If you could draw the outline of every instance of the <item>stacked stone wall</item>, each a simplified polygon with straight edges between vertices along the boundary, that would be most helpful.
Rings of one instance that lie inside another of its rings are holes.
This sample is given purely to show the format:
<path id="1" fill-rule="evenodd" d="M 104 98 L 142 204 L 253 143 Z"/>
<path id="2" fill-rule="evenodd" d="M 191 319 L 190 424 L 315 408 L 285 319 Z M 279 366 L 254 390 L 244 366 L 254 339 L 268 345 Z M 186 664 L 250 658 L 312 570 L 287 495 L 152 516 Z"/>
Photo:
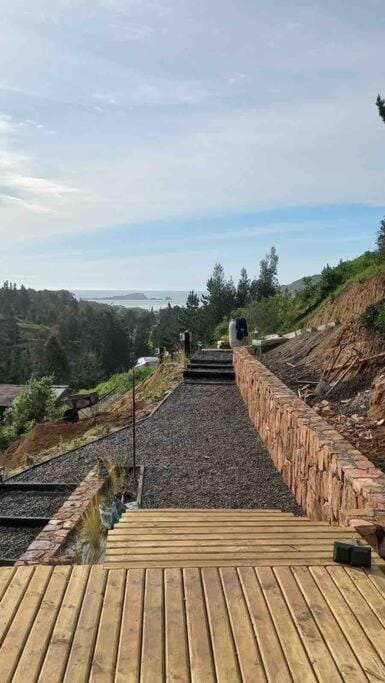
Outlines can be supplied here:
<path id="1" fill-rule="evenodd" d="M 332 524 L 362 526 L 367 525 L 367 532 L 381 530 L 385 525 L 385 475 L 297 396 L 246 349 L 241 348 L 234 351 L 234 365 L 237 384 L 248 409 L 250 419 L 263 440 L 276 467 L 306 513 L 313 519 L 327 521 Z"/>

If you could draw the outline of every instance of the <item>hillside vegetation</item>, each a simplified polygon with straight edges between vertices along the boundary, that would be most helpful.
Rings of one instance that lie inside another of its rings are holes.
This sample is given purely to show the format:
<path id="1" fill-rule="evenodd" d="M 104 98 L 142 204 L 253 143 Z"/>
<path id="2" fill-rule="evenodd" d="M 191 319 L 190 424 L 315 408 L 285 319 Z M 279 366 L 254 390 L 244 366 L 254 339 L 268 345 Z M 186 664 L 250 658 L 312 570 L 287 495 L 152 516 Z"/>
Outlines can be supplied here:
<path id="1" fill-rule="evenodd" d="M 0 444 L 0 463 L 10 473 L 50 458 L 90 442 L 99 437 L 104 436 L 120 427 L 131 424 L 132 418 L 132 391 L 123 383 L 117 386 L 116 381 L 111 378 L 115 388 L 115 393 L 99 403 L 91 410 L 87 409 L 80 412 L 80 420 L 75 423 L 68 423 L 59 418 L 55 419 L 57 413 L 49 410 L 39 416 L 39 422 L 23 422 L 22 433 L 16 434 L 10 444 L 3 441 L 3 451 Z M 154 410 L 159 403 L 180 381 L 183 366 L 179 361 L 167 362 L 156 368 L 147 369 L 146 373 L 141 372 L 141 379 L 136 390 L 136 419 L 141 419 Z M 24 398 L 21 402 L 24 406 L 26 402 Z"/>
<path id="2" fill-rule="evenodd" d="M 325 266 L 318 281 L 308 278 L 303 278 L 303 288 L 291 294 L 287 289 L 280 290 L 273 296 L 257 301 L 252 301 L 246 306 L 232 312 L 232 316 L 237 317 L 243 316 L 247 318 L 252 333 L 257 328 L 258 334 L 283 333 L 305 326 L 318 325 L 334 320 L 346 321 L 355 317 L 364 311 L 367 307 L 383 297 L 385 292 L 385 257 L 377 251 L 368 251 L 354 259 L 340 262 L 336 267 Z M 216 330 L 217 335 L 225 334 L 227 329 L 227 321 L 224 321 Z"/>

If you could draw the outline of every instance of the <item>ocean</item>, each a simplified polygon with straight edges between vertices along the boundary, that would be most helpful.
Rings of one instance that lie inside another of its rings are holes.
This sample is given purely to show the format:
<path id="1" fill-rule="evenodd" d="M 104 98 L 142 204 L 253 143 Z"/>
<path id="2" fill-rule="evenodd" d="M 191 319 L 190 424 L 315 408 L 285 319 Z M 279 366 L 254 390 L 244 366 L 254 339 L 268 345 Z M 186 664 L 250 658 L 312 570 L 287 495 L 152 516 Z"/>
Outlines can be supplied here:
<path id="1" fill-rule="evenodd" d="M 173 307 L 177 305 L 181 306 L 185 305 L 189 291 L 173 290 L 144 290 L 140 289 L 134 290 L 75 290 L 73 293 L 79 301 L 80 299 L 117 306 L 123 306 L 129 308 L 141 308 L 147 310 L 158 310 L 165 307 L 170 303 Z M 118 297 L 126 295 L 130 293 L 140 293 L 145 295 L 147 299 L 135 300 L 117 298 L 112 300 L 108 297 Z M 199 295 L 204 292 L 198 292 Z"/>

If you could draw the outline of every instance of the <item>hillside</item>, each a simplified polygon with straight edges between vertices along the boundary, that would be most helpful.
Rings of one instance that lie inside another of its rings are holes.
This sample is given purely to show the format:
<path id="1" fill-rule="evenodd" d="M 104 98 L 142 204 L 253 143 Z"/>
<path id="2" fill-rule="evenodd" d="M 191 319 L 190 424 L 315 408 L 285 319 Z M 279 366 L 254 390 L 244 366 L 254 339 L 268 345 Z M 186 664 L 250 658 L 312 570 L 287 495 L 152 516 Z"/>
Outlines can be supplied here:
<path id="1" fill-rule="evenodd" d="M 328 298 L 319 308 L 314 315 L 312 315 L 307 319 L 307 323 L 311 326 L 318 326 L 333 321 L 346 322 L 355 318 L 366 310 L 368 306 L 372 305 L 385 296 L 385 273 L 381 273 L 368 279 L 363 279 L 363 281 L 357 281 L 347 282 L 343 289 L 333 297 Z"/>
<path id="2" fill-rule="evenodd" d="M 123 426 L 132 423 L 132 395 L 131 390 L 118 390 L 105 400 L 100 401 L 92 410 L 81 411 L 79 422 L 73 424 L 64 422 L 60 419 L 36 424 L 34 428 L 12 443 L 0 458 L 1 464 L 9 473 L 56 456 L 71 449 L 90 442 L 99 437 L 104 436 Z M 142 419 L 154 410 L 162 399 L 179 383 L 182 371 L 182 365 L 178 362 L 167 362 L 157 368 L 150 371 L 143 381 L 137 385 L 136 394 L 136 401 L 137 419 Z"/>
<path id="3" fill-rule="evenodd" d="M 301 292 L 306 286 L 306 281 L 310 279 L 312 285 L 317 285 L 321 278 L 321 274 L 314 274 L 316 275 L 306 276 L 294 281 L 287 285 L 282 285 L 281 288 L 288 291 L 289 293 L 294 294 L 297 292 Z"/>

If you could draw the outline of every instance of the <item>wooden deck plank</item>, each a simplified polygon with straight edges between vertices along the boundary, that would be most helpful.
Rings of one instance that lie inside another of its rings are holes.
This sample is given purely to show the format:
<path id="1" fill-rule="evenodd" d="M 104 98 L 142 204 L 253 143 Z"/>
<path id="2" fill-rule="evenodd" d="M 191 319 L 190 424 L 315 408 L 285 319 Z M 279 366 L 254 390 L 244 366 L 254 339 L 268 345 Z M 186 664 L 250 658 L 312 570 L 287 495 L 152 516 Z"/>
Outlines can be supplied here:
<path id="1" fill-rule="evenodd" d="M 195 568 L 188 568 L 183 570 L 183 577 L 185 589 L 186 609 L 191 675 L 191 679 L 192 683 L 215 683 L 216 680 L 209 632 L 206 614 L 206 611 L 201 580 L 200 570 Z"/>
<path id="2" fill-rule="evenodd" d="M 272 569 L 269 567 L 263 568 L 257 567 L 256 572 L 265 599 L 287 661 L 288 666 L 294 679 L 306 683 L 312 683 L 317 680 L 296 627 L 295 626 Z"/>
<path id="3" fill-rule="evenodd" d="M 72 570 L 51 638 L 43 664 L 40 677 L 40 680 L 45 683 L 58 683 L 63 680 L 65 670 L 72 640 L 75 630 L 89 575 L 89 566 L 76 566 Z"/>
<path id="4" fill-rule="evenodd" d="M 34 619 L 38 610 L 43 597 L 52 572 L 52 567 L 44 566 L 37 566 L 29 583 L 28 588 L 25 592 L 3 642 L 0 651 L 0 667 L 1 679 L 4 683 L 12 680 L 14 672 L 33 624 Z"/>
<path id="5" fill-rule="evenodd" d="M 136 568 L 159 567 L 163 568 L 170 567 L 195 567 L 218 566 L 218 560 L 207 560 L 203 559 L 195 560 L 188 560 L 184 559 L 182 563 L 175 560 L 158 559 L 134 561 L 118 560 L 114 561 L 109 561 L 104 563 L 104 568 L 109 569 L 128 568 Z M 306 559 L 302 557 L 298 557 L 295 561 L 289 558 L 274 559 L 274 561 L 265 558 L 259 559 L 253 563 L 248 559 L 221 559 L 220 566 L 236 566 L 243 567 L 252 566 L 259 567 L 286 566 L 310 566 L 314 564 L 318 566 L 330 566 L 330 558 L 326 559 L 319 558 L 315 562 L 314 558 Z"/>
<path id="6" fill-rule="evenodd" d="M 113 530 L 109 531 L 109 537 L 123 536 L 125 537 L 130 536 L 135 537 L 142 536 L 145 538 L 152 537 L 156 538 L 163 537 L 181 536 L 182 538 L 194 535 L 198 537 L 200 534 L 204 538 L 211 536 L 222 538 L 228 535 L 237 536 L 240 534 L 244 537 L 259 538 L 264 538 L 271 535 L 271 530 L 262 526 L 256 531 L 245 529 L 234 531 L 230 528 L 225 532 L 221 527 L 219 531 L 208 530 L 201 532 L 195 532 L 192 534 L 179 529 L 173 533 L 168 530 L 151 529 L 139 534 L 135 531 L 121 528 L 118 524 Z M 276 529 L 274 536 L 285 538 L 286 536 L 311 537 L 335 536 L 337 537 L 350 538 L 354 537 L 359 538 L 359 534 L 355 531 L 351 529 L 347 530 L 343 528 L 335 528 L 330 526 L 320 527 L 313 529 L 311 525 L 301 528 L 295 527 L 291 529 L 284 529 L 280 528 Z"/>
<path id="7" fill-rule="evenodd" d="M 160 522 L 166 524 L 170 522 L 174 524 L 174 521 L 185 522 L 185 521 L 196 524 L 207 522 L 208 511 L 200 514 L 194 514 L 190 513 L 182 514 L 177 513 L 165 515 L 156 514 L 143 516 L 137 513 L 124 513 L 119 520 L 123 523 L 136 524 L 156 522 Z M 210 510 L 209 513 L 210 520 L 215 521 L 232 521 L 236 523 L 253 522 L 273 521 L 277 523 L 283 521 L 288 521 L 295 522 L 296 520 L 309 521 L 309 517 L 303 517 L 297 518 L 291 513 L 273 513 L 263 514 L 250 512 L 248 515 L 239 515 L 231 512 L 225 513 L 215 513 Z"/>
<path id="8" fill-rule="evenodd" d="M 361 626 L 360 619 L 355 616 L 339 590 L 325 567 L 310 567 L 309 571 L 338 623 L 348 642 L 369 679 L 373 683 L 377 683 L 385 679 L 385 666 Z"/>
<path id="9" fill-rule="evenodd" d="M 143 616 L 143 628 L 141 662 L 141 675 L 140 679 L 141 683 L 152 683 L 164 680 L 164 656 L 163 645 L 164 641 L 163 576 L 161 569 L 155 568 L 150 568 L 146 570 Z"/>
<path id="10" fill-rule="evenodd" d="M 356 587 L 346 571 L 342 566 L 334 566 L 326 568 L 343 596 L 350 608 L 359 620 L 361 625 L 381 659 L 385 664 L 385 638 L 378 636 L 382 631 L 381 624 L 361 594 Z"/>
<path id="11" fill-rule="evenodd" d="M 385 572 L 378 567 L 373 567 L 369 570 L 366 570 L 365 572 L 369 578 L 374 584 L 383 597 L 385 597 Z"/>
<path id="12" fill-rule="evenodd" d="M 0 603 L 4 594 L 16 571 L 14 567 L 5 567 L 0 569 Z"/>
<path id="13" fill-rule="evenodd" d="M 366 576 L 362 571 L 362 569 L 354 567 L 346 567 L 346 570 L 349 576 L 357 588 L 380 622 L 385 628 L 385 598 L 381 595 L 376 587 L 372 582 L 368 582 Z"/>
<path id="14" fill-rule="evenodd" d="M 282 514 L 281 510 L 277 508 L 204 508 L 165 508 L 142 508 L 128 511 L 123 514 L 136 514 L 143 515 L 148 514 L 150 515 L 155 514 L 183 513 L 198 513 L 203 512 L 205 513 L 209 510 L 216 513 L 226 513 L 230 512 L 245 513 L 253 512 L 258 513 L 275 513 Z M 291 512 L 286 514 L 292 514 Z"/>
<path id="15" fill-rule="evenodd" d="M 15 613 L 34 572 L 34 567 L 19 567 L 16 571 L 4 594 L 0 604 L 0 645 L 7 633 L 8 628 L 11 623 Z"/>
<path id="16" fill-rule="evenodd" d="M 292 573 L 306 601 L 308 607 L 326 643 L 343 678 L 353 682 L 360 683 L 365 679 L 365 675 L 343 633 L 340 628 L 338 623 L 308 569 L 304 567 L 292 567 Z"/>
<path id="17" fill-rule="evenodd" d="M 267 528 L 271 531 L 278 530 L 292 530 L 309 528 L 325 528 L 325 522 L 310 522 L 301 518 L 279 521 L 275 519 L 269 520 L 246 520 L 234 521 L 210 519 L 208 513 L 206 519 L 197 521 L 179 520 L 161 521 L 163 520 L 149 521 L 143 520 L 127 521 L 123 519 L 119 521 L 119 527 L 126 530 L 132 530 L 143 531 L 146 529 L 176 529 L 180 528 L 187 529 L 199 529 L 206 530 L 217 529 L 222 530 L 227 528 L 244 529 L 250 529 Z"/>
<path id="18" fill-rule="evenodd" d="M 173 683 L 189 682 L 267 681 L 274 683 L 345 680 L 354 683 L 366 680 L 375 683 L 385 679 L 385 595 L 382 591 L 384 575 L 374 568 L 366 571 L 334 565 L 320 566 L 316 566 L 266 567 L 215 565 L 209 568 L 159 568 L 106 570 L 101 567 L 40 567 L 0 572 L 0 584 L 5 590 L 0 606 L 6 604 L 11 613 L 0 653 L 0 683 L 43 683 L 96 681 L 124 683 L 166 681 Z"/>
<path id="19" fill-rule="evenodd" d="M 164 576 L 165 598 L 165 646 L 166 668 L 166 679 L 171 683 L 177 683 L 190 680 L 190 671 L 188 650 L 186 617 L 185 612 L 183 579 L 181 569 L 172 569 L 165 569 Z"/>
<path id="20" fill-rule="evenodd" d="M 274 573 L 277 579 L 299 634 L 306 649 L 308 656 L 317 675 L 320 680 L 324 680 L 341 681 L 342 679 L 335 663 L 329 651 L 314 619 L 294 578 L 290 567 L 284 568 L 274 568 Z"/>
<path id="21" fill-rule="evenodd" d="M 109 572 L 104 596 L 99 628 L 90 675 L 90 681 L 112 682 L 114 678 L 116 656 L 120 632 L 121 616 L 126 576 L 125 570 L 116 570 L 118 571 Z"/>
<path id="22" fill-rule="evenodd" d="M 63 680 L 67 683 L 82 683 L 88 679 L 91 663 L 93 656 L 95 643 L 97 635 L 104 591 L 107 577 L 107 573 L 100 566 L 94 565 L 91 568 L 88 582 L 75 633 L 73 639 L 69 656 L 66 672 Z"/>
<path id="23" fill-rule="evenodd" d="M 115 683 L 138 683 L 140 674 L 140 662 L 142 635 L 143 605 L 145 573 L 145 569 L 130 569 L 127 573 L 126 585 L 121 623 L 120 639 L 117 657 Z"/>
<path id="24" fill-rule="evenodd" d="M 14 683 L 21 683 L 37 681 L 50 639 L 55 622 L 58 614 L 71 572 L 71 567 L 67 566 L 55 567 L 51 576 L 38 613 L 36 617 L 16 669 L 13 679 Z"/>
<path id="25" fill-rule="evenodd" d="M 238 574 L 260 652 L 264 666 L 264 669 L 269 683 L 288 683 L 292 681 L 277 633 L 274 626 L 271 616 L 266 604 L 262 591 L 257 579 L 254 568 L 249 567 L 236 569 Z"/>
<path id="26" fill-rule="evenodd" d="M 107 550 L 114 550 L 120 548 L 148 548 L 150 549 L 168 547 L 190 547 L 205 548 L 213 546 L 220 547 L 226 547 L 229 543 L 234 547 L 245 546 L 253 548 L 260 548 L 266 547 L 271 544 L 276 546 L 279 544 L 282 549 L 294 546 L 298 547 L 319 546 L 327 545 L 328 547 L 333 545 L 335 538 L 334 536 L 330 538 L 294 538 L 286 537 L 281 541 L 274 538 L 270 543 L 265 539 L 252 539 L 235 538 L 231 539 L 225 538 L 210 538 L 203 540 L 174 540 L 172 537 L 167 540 L 133 540 L 128 540 L 118 537 L 110 538 Z"/>
<path id="27" fill-rule="evenodd" d="M 257 645 L 255 636 L 236 569 L 232 567 L 226 568 L 221 567 L 219 570 L 231 626 L 233 638 L 238 658 L 238 662 L 241 673 L 242 680 L 266 681 L 262 660 Z"/>
<path id="28" fill-rule="evenodd" d="M 201 572 L 207 611 L 216 676 L 219 681 L 228 681 L 228 683 L 240 683 L 241 679 L 227 610 L 222 588 L 220 576 L 217 568 L 203 568 Z"/>

